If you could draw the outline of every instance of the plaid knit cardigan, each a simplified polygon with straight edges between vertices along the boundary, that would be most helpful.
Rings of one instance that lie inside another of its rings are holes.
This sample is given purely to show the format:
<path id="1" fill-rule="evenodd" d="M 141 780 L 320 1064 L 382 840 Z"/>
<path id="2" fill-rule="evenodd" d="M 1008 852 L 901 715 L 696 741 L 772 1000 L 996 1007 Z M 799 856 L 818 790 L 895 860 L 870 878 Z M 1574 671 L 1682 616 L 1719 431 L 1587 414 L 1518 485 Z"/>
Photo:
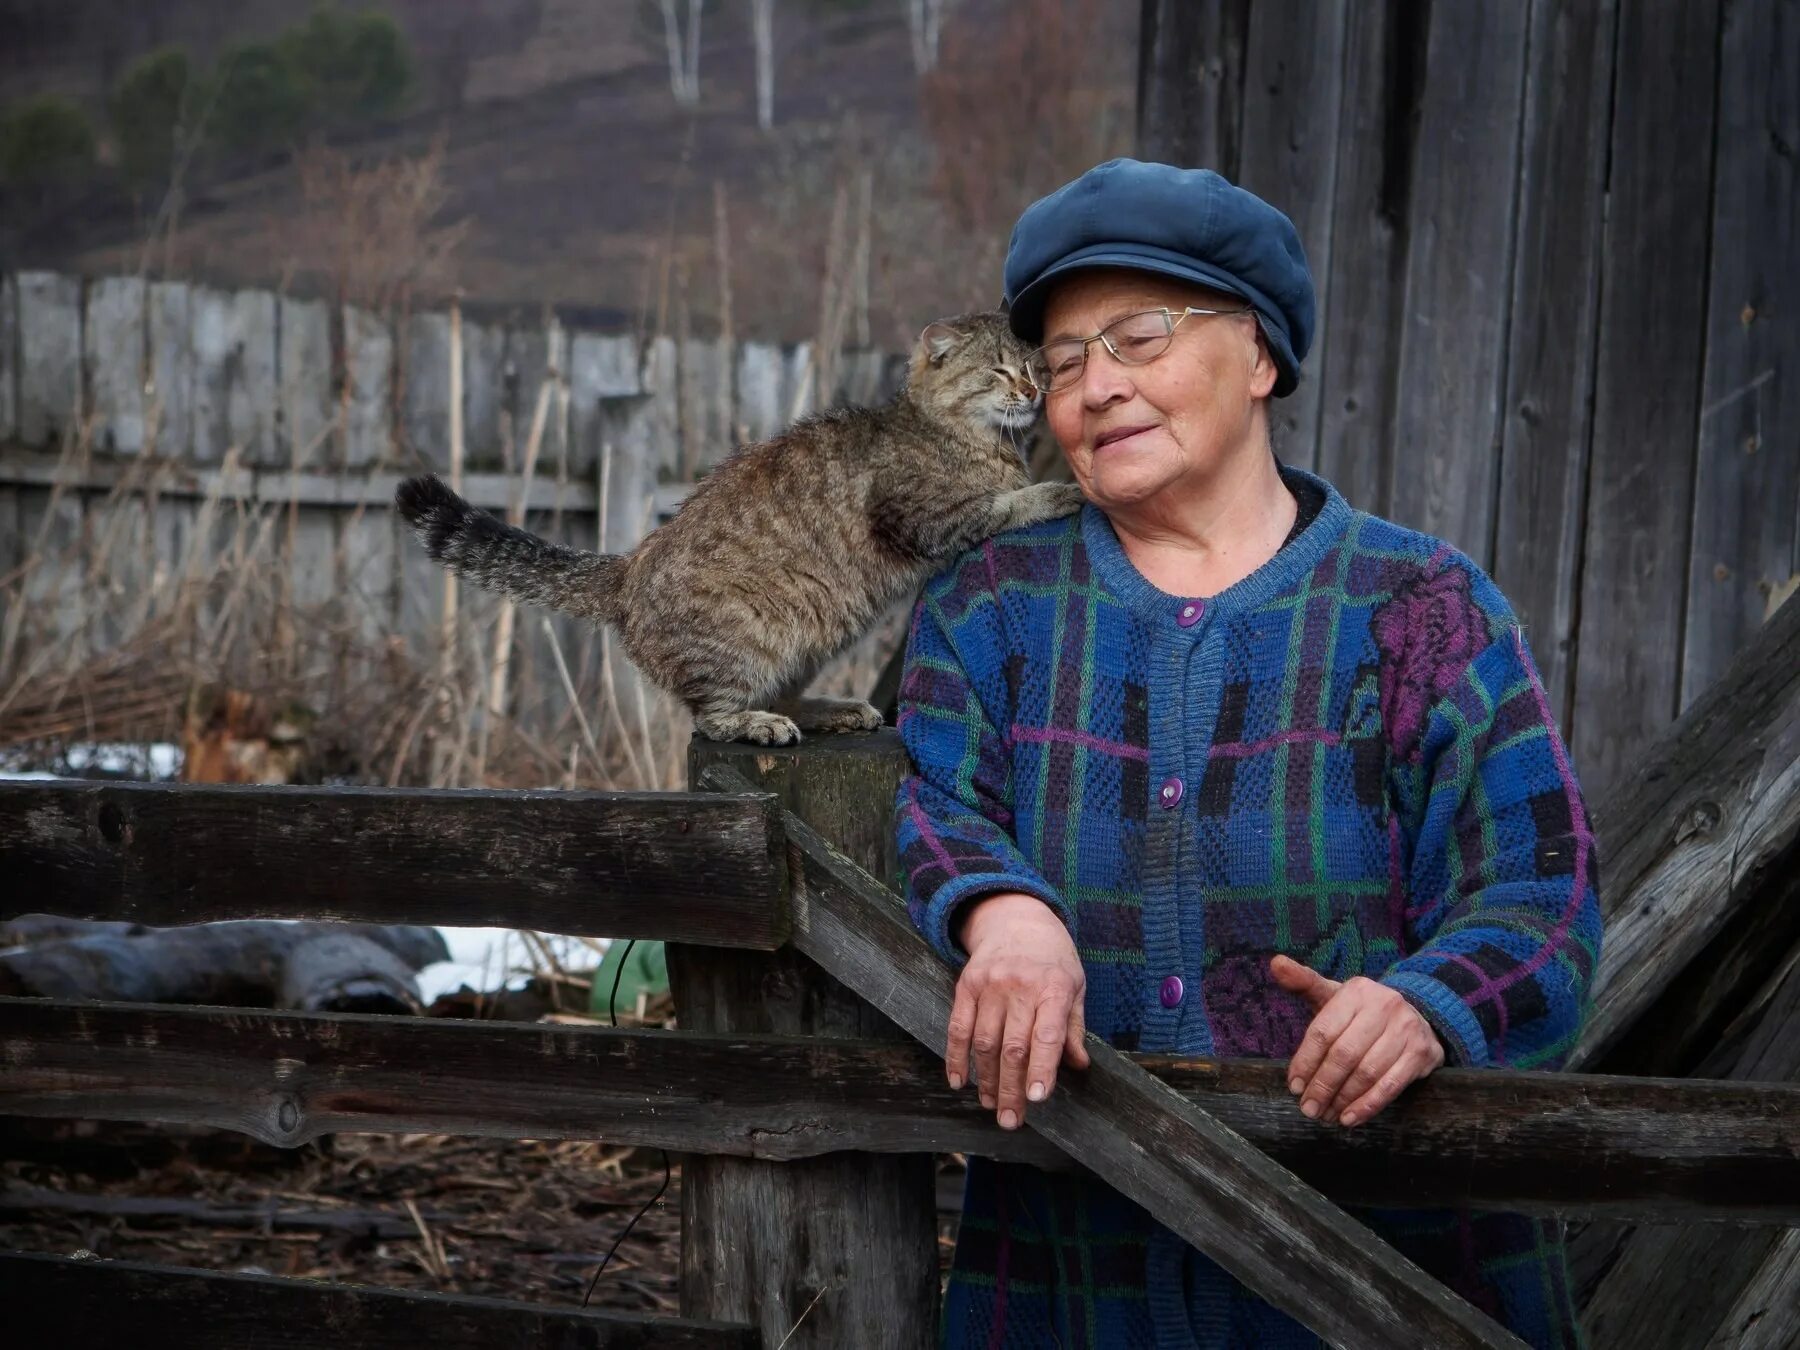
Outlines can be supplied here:
<path id="1" fill-rule="evenodd" d="M 897 720 L 915 769 L 897 793 L 896 827 L 911 918 L 948 962 L 962 964 L 952 919 L 965 903 L 1001 889 L 1036 895 L 1068 926 L 1086 970 L 1086 1026 L 1120 1049 L 1286 1059 L 1297 1047 L 1310 1011 L 1269 977 L 1270 956 L 1282 952 L 1337 980 L 1364 974 L 1398 989 L 1439 1034 L 1452 1065 L 1555 1068 L 1575 1041 L 1601 942 L 1595 847 L 1579 788 L 1517 619 L 1491 579 L 1445 543 L 1354 510 L 1321 478 L 1283 467 L 1289 487 L 1323 498 L 1316 517 L 1259 570 L 1213 598 L 1168 596 L 1141 577 L 1098 509 L 998 537 L 965 554 L 927 585 L 913 618 Z M 943 1344 L 952 1347 L 1312 1347 L 1320 1342 L 1098 1180 L 972 1160 L 944 1311 Z M 1409 1257 L 1536 1346 L 1577 1345 L 1559 1230 L 1545 1221 L 1484 1212 L 1363 1211 L 1358 1215 Z"/>

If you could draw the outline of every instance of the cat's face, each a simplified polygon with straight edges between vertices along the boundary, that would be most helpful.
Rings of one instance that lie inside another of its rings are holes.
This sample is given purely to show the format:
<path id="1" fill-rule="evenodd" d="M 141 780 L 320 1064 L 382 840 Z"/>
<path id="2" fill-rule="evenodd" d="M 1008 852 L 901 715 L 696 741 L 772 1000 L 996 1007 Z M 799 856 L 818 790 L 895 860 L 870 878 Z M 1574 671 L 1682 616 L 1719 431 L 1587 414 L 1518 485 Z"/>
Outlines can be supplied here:
<path id="1" fill-rule="evenodd" d="M 923 331 L 912 355 L 907 385 L 916 401 L 950 421 L 1017 434 L 1031 428 L 1039 414 L 1043 400 L 1026 375 L 1025 362 L 1030 350 L 1011 333 L 1004 315 L 990 310 L 934 322 Z"/>

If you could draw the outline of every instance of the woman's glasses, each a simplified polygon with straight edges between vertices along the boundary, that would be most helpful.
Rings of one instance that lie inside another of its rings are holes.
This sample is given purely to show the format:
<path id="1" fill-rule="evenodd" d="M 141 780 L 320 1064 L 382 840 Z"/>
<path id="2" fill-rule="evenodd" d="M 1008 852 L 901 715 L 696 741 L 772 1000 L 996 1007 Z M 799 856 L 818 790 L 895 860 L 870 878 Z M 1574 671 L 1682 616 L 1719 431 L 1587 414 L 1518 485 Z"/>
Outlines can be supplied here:
<path id="1" fill-rule="evenodd" d="M 1175 329 L 1189 316 L 1233 315 L 1252 312 L 1250 306 L 1228 310 L 1188 307 L 1178 314 L 1166 307 L 1127 315 L 1088 338 L 1061 339 L 1035 350 L 1026 360 L 1026 375 L 1040 392 L 1046 394 L 1069 387 L 1080 379 L 1086 365 L 1088 347 L 1097 340 L 1103 343 L 1110 354 L 1124 365 L 1142 365 L 1154 360 L 1170 347 Z"/>

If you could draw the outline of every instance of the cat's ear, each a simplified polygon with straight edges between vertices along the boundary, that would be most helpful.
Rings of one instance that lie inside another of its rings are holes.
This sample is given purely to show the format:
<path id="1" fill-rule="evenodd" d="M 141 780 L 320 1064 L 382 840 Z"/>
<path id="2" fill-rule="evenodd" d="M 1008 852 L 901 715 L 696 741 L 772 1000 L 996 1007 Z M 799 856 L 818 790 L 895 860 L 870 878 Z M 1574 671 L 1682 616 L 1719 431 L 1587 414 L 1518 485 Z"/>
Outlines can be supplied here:
<path id="1" fill-rule="evenodd" d="M 919 341 L 932 365 L 938 364 L 968 336 L 965 331 L 946 321 L 939 320 L 928 325 L 922 332 Z"/>

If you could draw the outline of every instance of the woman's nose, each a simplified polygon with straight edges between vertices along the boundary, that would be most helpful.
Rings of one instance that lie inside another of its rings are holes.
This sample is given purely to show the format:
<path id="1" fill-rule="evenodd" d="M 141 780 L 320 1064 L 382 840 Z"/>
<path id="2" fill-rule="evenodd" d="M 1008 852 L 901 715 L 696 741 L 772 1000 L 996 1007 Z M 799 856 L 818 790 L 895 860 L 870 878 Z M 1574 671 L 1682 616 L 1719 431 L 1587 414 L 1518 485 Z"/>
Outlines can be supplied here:
<path id="1" fill-rule="evenodd" d="M 1127 367 L 1115 358 L 1102 342 L 1097 341 L 1089 348 L 1082 373 L 1082 393 L 1085 406 L 1098 409 L 1122 398 L 1130 398 L 1134 388 Z"/>

